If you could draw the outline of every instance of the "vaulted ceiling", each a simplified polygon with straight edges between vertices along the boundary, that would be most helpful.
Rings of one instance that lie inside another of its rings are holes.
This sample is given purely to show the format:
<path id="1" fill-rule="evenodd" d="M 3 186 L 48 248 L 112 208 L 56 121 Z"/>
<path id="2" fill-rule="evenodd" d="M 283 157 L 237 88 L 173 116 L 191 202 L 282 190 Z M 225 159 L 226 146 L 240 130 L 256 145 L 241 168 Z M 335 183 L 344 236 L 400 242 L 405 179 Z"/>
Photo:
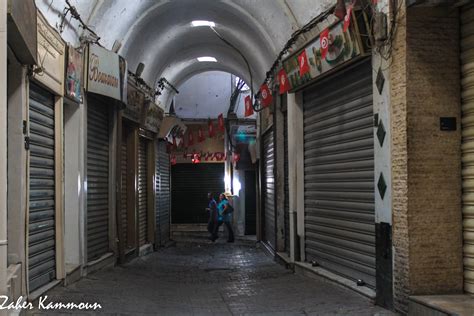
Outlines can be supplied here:
<path id="1" fill-rule="evenodd" d="M 240 49 L 249 61 L 254 81 L 254 89 L 260 84 L 276 56 L 293 32 L 334 3 L 336 0 L 132 0 L 69 0 L 75 6 L 83 19 L 101 38 L 100 43 L 110 50 L 117 40 L 121 45 L 118 52 L 128 60 L 129 68 L 134 71 L 139 62 L 146 64 L 142 76 L 150 85 L 154 85 L 163 76 L 177 87 L 194 75 L 207 71 L 217 70 L 233 73 L 250 83 L 250 77 L 244 61 L 237 52 L 220 40 L 208 26 L 193 27 L 191 22 L 198 20 L 212 21 L 216 24 L 215 29 L 227 40 Z M 36 0 L 37 5 L 53 26 L 60 25 L 60 16 L 65 6 L 65 0 Z M 77 44 L 82 31 L 76 21 L 67 19 L 68 23 L 62 34 L 65 39 L 73 44 Z M 167 89 L 161 97 L 162 105 L 169 106 L 171 97 Z M 196 57 L 209 56 L 216 58 L 217 62 L 198 62 Z"/>

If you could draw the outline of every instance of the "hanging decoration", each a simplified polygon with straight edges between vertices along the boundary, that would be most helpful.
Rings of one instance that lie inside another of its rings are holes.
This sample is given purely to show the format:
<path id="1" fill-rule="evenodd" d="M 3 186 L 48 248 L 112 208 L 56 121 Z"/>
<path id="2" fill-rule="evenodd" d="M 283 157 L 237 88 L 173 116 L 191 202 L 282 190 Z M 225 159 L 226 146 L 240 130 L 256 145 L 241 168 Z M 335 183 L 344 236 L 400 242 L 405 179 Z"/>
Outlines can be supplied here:
<path id="1" fill-rule="evenodd" d="M 350 25 L 351 18 L 353 7 L 352 3 L 351 5 L 348 6 L 345 17 L 344 16 L 343 32 L 346 33 Z"/>
<path id="2" fill-rule="evenodd" d="M 310 68 L 307 57 L 306 50 L 303 50 L 299 56 L 298 55 L 299 72 L 301 77 L 310 72 Z"/>
<path id="3" fill-rule="evenodd" d="M 172 149 L 175 150 L 177 149 L 177 143 L 176 138 L 177 137 L 173 136 L 172 141 Z"/>
<path id="4" fill-rule="evenodd" d="M 190 130 L 189 129 L 188 136 L 188 147 L 191 146 L 195 145 L 194 144 L 193 132 Z"/>
<path id="5" fill-rule="evenodd" d="M 283 68 L 279 71 L 278 75 L 279 81 L 279 93 L 282 94 L 283 94 L 289 91 L 291 87 L 290 86 L 290 85 L 287 74 L 284 68 Z"/>
<path id="6" fill-rule="evenodd" d="M 218 125 L 219 131 L 224 132 L 225 130 L 224 118 L 222 112 L 220 115 L 219 113 L 218 120 Z"/>
<path id="7" fill-rule="evenodd" d="M 200 154 L 193 154 L 192 162 L 193 164 L 197 164 L 201 162 L 201 159 Z"/>
<path id="8" fill-rule="evenodd" d="M 172 157 L 171 155 L 170 161 L 171 165 L 176 165 L 177 163 L 177 159 L 175 155 L 173 155 Z"/>
<path id="9" fill-rule="evenodd" d="M 200 143 L 204 141 L 205 139 L 204 134 L 201 127 L 199 127 L 198 132 L 198 142 Z"/>
<path id="10" fill-rule="evenodd" d="M 250 96 L 246 96 L 245 99 L 245 117 L 246 117 L 250 116 L 254 114 L 253 106 L 252 105 L 251 98 Z"/>
<path id="11" fill-rule="evenodd" d="M 346 10 L 345 1 L 343 0 L 337 0 L 337 3 L 335 7 L 334 14 L 339 20 L 343 20 L 345 18 L 346 14 Z"/>
<path id="12" fill-rule="evenodd" d="M 261 100 L 262 104 L 263 107 L 267 107 L 271 104 L 273 100 L 272 95 L 269 89 L 267 84 L 266 83 L 262 85 L 260 89 L 260 93 L 262 98 Z"/>
<path id="13" fill-rule="evenodd" d="M 328 53 L 329 43 L 329 28 L 325 28 L 320 34 L 320 47 L 321 57 L 323 60 L 326 59 L 327 53 Z"/>
<path id="14" fill-rule="evenodd" d="M 210 118 L 208 121 L 208 130 L 209 138 L 213 138 L 215 135 L 215 131 L 214 124 Z"/>
<path id="15" fill-rule="evenodd" d="M 236 163 L 240 161 L 240 154 L 238 153 L 234 153 L 233 156 L 233 162 Z"/>

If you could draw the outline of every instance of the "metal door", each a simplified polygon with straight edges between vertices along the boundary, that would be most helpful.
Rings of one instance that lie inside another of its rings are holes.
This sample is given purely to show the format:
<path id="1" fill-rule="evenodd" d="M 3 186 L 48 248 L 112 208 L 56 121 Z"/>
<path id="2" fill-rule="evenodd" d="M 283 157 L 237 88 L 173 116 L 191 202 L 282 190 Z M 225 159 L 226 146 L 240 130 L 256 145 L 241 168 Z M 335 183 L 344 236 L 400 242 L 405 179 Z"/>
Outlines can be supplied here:
<path id="1" fill-rule="evenodd" d="M 474 5 L 469 5 L 461 8 L 461 53 L 462 75 L 462 164 L 463 168 L 462 172 L 463 178 L 462 184 L 463 188 L 463 218 L 464 254 L 464 288 L 466 292 L 474 294 L 474 180 L 474 78 Z"/>
<path id="2" fill-rule="evenodd" d="M 148 222 L 147 217 L 148 219 L 148 191 L 147 173 L 148 175 L 147 143 L 148 142 L 145 138 L 141 137 L 139 138 L 138 155 L 138 223 L 139 243 L 139 247 L 147 243 Z"/>
<path id="3" fill-rule="evenodd" d="M 155 187 L 156 197 L 155 201 L 156 205 L 156 232 L 157 236 L 156 243 L 160 245 L 164 245 L 169 241 L 170 235 L 170 208 L 171 204 L 170 183 L 170 162 L 166 147 L 166 141 L 158 141 L 156 144 L 156 162 L 155 166 L 156 170 L 155 181 Z"/>
<path id="4" fill-rule="evenodd" d="M 365 62 L 347 71 L 335 75 L 303 92 L 304 112 L 305 234 L 306 257 L 308 261 L 314 260 L 327 269 L 353 280 L 362 280 L 369 286 L 375 289 L 375 222 L 374 199 L 374 149 L 373 126 L 372 85 L 372 70 L 370 62 Z"/>
<path id="5" fill-rule="evenodd" d="M 48 283 L 56 278 L 56 254 L 55 231 L 55 194 L 56 190 L 55 175 L 55 126 L 54 95 L 30 82 L 29 117 L 30 144 L 29 149 L 30 154 L 29 163 L 29 188 L 28 265 L 29 291 L 31 292 Z"/>
<path id="6" fill-rule="evenodd" d="M 275 164 L 274 153 L 274 133 L 272 128 L 263 135 L 263 161 L 262 180 L 263 186 L 262 195 L 264 215 L 264 237 L 266 242 L 274 249 L 276 249 L 275 213 L 275 183 L 274 168 Z"/>
<path id="7" fill-rule="evenodd" d="M 121 161 L 120 165 L 121 185 L 120 206 L 121 212 L 121 216 L 120 220 L 122 229 L 122 243 L 125 251 L 129 248 L 128 231 L 128 188 L 127 190 L 129 168 L 128 161 L 128 136 L 127 129 L 124 125 L 123 127 L 121 145 Z"/>
<path id="8" fill-rule="evenodd" d="M 285 110 L 283 118 L 284 122 L 283 129 L 284 127 L 284 196 L 284 228 L 285 248 L 285 252 L 290 256 L 290 231 L 289 226 L 290 228 L 289 221 L 289 189 L 288 154 L 288 114 Z"/>
<path id="9" fill-rule="evenodd" d="M 87 255 L 88 261 L 94 260 L 105 254 L 109 251 L 109 113 L 108 106 L 90 97 L 87 109 Z"/>

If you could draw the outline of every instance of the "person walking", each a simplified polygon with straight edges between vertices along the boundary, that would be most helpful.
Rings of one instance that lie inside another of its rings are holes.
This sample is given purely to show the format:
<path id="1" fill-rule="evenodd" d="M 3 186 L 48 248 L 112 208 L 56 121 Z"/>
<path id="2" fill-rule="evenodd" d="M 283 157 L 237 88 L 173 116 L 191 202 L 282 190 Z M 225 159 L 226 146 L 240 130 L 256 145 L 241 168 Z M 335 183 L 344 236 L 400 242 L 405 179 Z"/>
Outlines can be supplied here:
<path id="1" fill-rule="evenodd" d="M 219 203 L 217 207 L 218 211 L 218 223 L 215 228 L 214 235 L 215 239 L 214 240 L 218 238 L 218 230 L 220 226 L 224 223 L 227 228 L 228 232 L 228 238 L 227 242 L 232 243 L 234 242 L 234 234 L 231 222 L 232 220 L 233 207 L 229 203 L 229 202 L 225 193 L 221 193 L 219 197 Z"/>
<path id="2" fill-rule="evenodd" d="M 216 231 L 215 229 L 218 225 L 218 214 L 217 203 L 214 198 L 213 192 L 209 192 L 208 195 L 208 206 L 205 211 L 207 211 L 209 216 L 207 229 L 210 234 L 211 234 L 209 238 L 210 240 L 215 241 L 216 237 L 215 236 Z"/>

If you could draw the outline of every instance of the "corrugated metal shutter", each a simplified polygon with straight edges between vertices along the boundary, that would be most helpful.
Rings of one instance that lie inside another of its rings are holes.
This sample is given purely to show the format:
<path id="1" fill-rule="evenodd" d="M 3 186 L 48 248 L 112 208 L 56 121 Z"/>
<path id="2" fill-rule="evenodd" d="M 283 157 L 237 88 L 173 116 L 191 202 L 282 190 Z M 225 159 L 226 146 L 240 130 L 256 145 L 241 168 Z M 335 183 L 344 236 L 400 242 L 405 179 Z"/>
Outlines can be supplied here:
<path id="1" fill-rule="evenodd" d="M 375 222 L 374 199 L 374 156 L 372 86 L 372 68 L 367 61 L 345 72 L 337 74 L 313 87 L 304 91 L 304 137 L 305 205 L 305 237 L 306 257 L 308 261 L 314 260 L 327 269 L 354 280 L 362 279 L 369 286 L 375 288 Z"/>
<path id="2" fill-rule="evenodd" d="M 290 246 L 289 211 L 289 182 L 288 159 L 288 116 L 286 111 L 283 118 L 284 122 L 283 129 L 284 127 L 284 196 L 284 227 L 285 247 L 285 251 L 289 256 L 290 252 Z"/>
<path id="3" fill-rule="evenodd" d="M 177 164 L 172 167 L 172 220 L 173 224 L 183 224 L 208 223 L 208 216 L 204 209 L 208 206 L 207 192 L 213 192 L 216 196 L 220 193 L 224 192 L 224 163 L 201 163 L 199 164 Z"/>
<path id="4" fill-rule="evenodd" d="M 121 220 L 122 232 L 122 242 L 124 249 L 128 249 L 128 230 L 127 193 L 127 187 L 128 161 L 128 156 L 127 135 L 125 127 L 122 134 L 121 149 L 121 161 L 120 165 L 121 175 L 121 194 L 120 199 L 121 217 L 120 222 Z"/>
<path id="5" fill-rule="evenodd" d="M 263 171 L 262 180 L 264 187 L 262 192 L 264 207 L 264 237 L 266 242 L 275 250 L 276 239 L 275 224 L 275 191 L 274 162 L 275 162 L 274 155 L 274 134 L 273 130 L 268 130 L 263 136 Z"/>
<path id="6" fill-rule="evenodd" d="M 148 222 L 147 218 L 148 214 L 147 209 L 147 203 L 148 205 L 147 196 L 148 198 L 147 192 L 148 188 L 147 183 L 147 162 L 148 164 L 147 155 L 147 140 L 141 137 L 139 138 L 138 159 L 138 218 L 139 240 L 139 245 L 141 246 L 147 243 L 147 232 Z"/>
<path id="7" fill-rule="evenodd" d="M 109 111 L 107 105 L 90 98 L 87 110 L 87 214 L 87 251 L 88 261 L 91 261 L 105 254 L 109 251 L 109 154 Z"/>
<path id="8" fill-rule="evenodd" d="M 29 191 L 29 219 L 28 242 L 28 265 L 29 291 L 31 292 L 55 279 L 56 275 L 55 211 L 55 194 L 56 190 L 55 175 L 55 129 L 54 96 L 35 85 L 31 82 L 30 87 L 29 114 L 30 148 Z"/>
<path id="9" fill-rule="evenodd" d="M 170 162 L 166 147 L 166 141 L 158 141 L 156 148 L 156 174 L 155 178 L 156 182 L 156 186 L 155 190 L 156 194 L 156 224 L 158 237 L 156 241 L 157 244 L 164 245 L 169 241 L 170 235 L 170 208 L 171 204 L 170 181 Z"/>
<path id="10" fill-rule="evenodd" d="M 466 292 L 474 294 L 474 6 L 470 5 L 462 8 L 461 24 L 461 51 L 462 73 L 462 156 L 463 169 L 462 171 L 463 179 L 463 205 L 464 265 L 464 287 Z"/>

